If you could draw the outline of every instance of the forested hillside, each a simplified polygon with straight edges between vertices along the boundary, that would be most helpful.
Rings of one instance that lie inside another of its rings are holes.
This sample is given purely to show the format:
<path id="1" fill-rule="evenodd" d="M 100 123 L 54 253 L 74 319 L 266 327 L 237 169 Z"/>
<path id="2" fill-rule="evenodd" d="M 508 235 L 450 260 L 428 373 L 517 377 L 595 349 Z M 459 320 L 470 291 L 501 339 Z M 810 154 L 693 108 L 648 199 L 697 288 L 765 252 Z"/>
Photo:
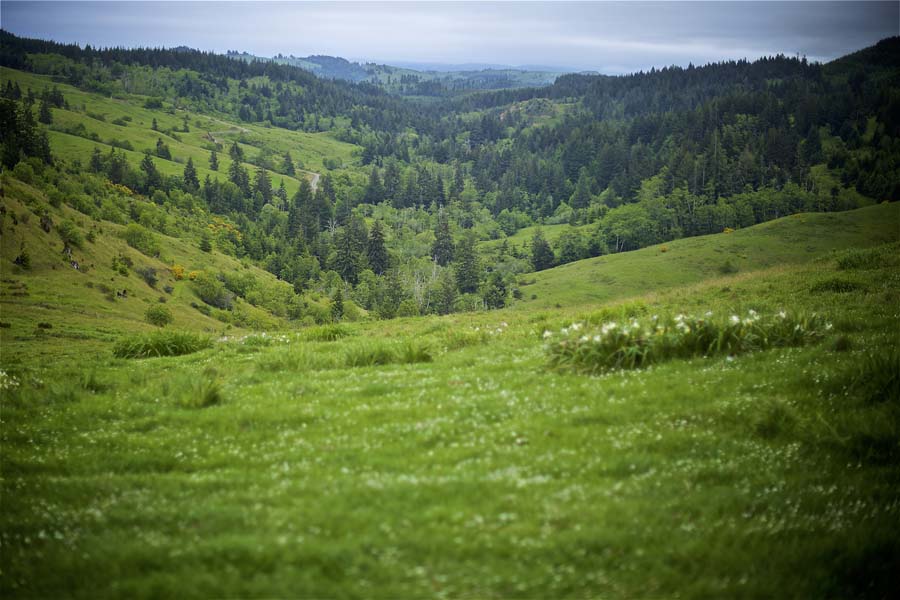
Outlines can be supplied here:
<path id="1" fill-rule="evenodd" d="M 900 75 L 894 67 L 900 57 L 900 37 L 885 40 L 874 47 L 824 66 L 785 56 L 658 70 L 621 77 L 567 74 L 548 87 L 480 93 L 425 104 L 395 97 L 373 85 L 320 79 L 299 68 L 270 61 L 241 60 L 187 49 L 101 49 L 19 38 L 2 33 L 3 163 L 13 177 L 25 177 L 56 204 L 63 202 L 93 218 L 125 224 L 139 219 L 145 204 L 169 217 L 143 220 L 145 227 L 201 243 L 205 236 L 181 226 L 180 210 L 203 215 L 209 223 L 228 223 L 211 240 L 220 252 L 253 261 L 303 293 L 349 298 L 376 317 L 503 307 L 521 298 L 520 275 L 580 259 L 636 249 L 674 239 L 738 229 L 797 212 L 847 210 L 900 197 Z M 112 210 L 90 192 L 106 180 L 117 186 L 131 211 Z M 554 230 L 550 243 L 541 226 Z"/>

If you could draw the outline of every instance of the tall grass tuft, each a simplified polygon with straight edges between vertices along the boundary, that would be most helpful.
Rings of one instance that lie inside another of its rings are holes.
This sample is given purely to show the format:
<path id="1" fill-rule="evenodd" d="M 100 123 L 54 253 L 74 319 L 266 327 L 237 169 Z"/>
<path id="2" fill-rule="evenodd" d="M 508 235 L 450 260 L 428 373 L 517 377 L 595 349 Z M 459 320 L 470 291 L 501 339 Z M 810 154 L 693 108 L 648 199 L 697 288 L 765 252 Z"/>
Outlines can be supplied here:
<path id="1" fill-rule="evenodd" d="M 142 358 L 185 355 L 210 347 L 213 343 L 209 337 L 186 332 L 164 331 L 158 331 L 151 333 L 125 336 L 116 343 L 113 349 L 114 356 L 118 358 Z"/>
<path id="2" fill-rule="evenodd" d="M 338 324 L 329 324 L 320 326 L 312 327 L 306 330 L 302 334 L 302 339 L 306 341 L 317 342 L 329 342 L 338 340 L 351 335 L 351 331 L 345 326 Z"/>
<path id="3" fill-rule="evenodd" d="M 801 316 L 789 315 L 783 311 L 765 318 L 752 310 L 744 318 L 734 315 L 724 319 L 715 319 L 710 312 L 702 317 L 679 315 L 669 318 L 630 319 L 622 322 L 608 321 L 599 327 L 587 326 L 583 323 L 575 323 L 556 333 L 549 331 L 544 332 L 550 366 L 589 373 L 597 373 L 620 369 L 633 369 L 668 360 L 704 356 L 733 355 L 776 347 L 799 346 L 821 339 L 832 326 L 818 315 Z"/>

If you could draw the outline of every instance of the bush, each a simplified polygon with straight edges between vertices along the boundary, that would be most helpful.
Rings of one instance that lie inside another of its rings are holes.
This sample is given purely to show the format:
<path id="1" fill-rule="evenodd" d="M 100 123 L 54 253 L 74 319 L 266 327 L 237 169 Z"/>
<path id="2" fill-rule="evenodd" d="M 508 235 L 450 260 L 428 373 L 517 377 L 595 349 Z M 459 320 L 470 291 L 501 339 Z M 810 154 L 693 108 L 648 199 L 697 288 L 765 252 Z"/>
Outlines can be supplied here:
<path id="1" fill-rule="evenodd" d="M 224 309 L 230 309 L 232 306 L 233 294 L 226 289 L 222 281 L 211 274 L 206 272 L 200 272 L 193 278 L 193 287 L 198 297 L 207 304 L 214 307 Z"/>
<path id="2" fill-rule="evenodd" d="M 57 230 L 60 237 L 66 245 L 67 245 L 79 248 L 83 245 L 83 238 L 81 233 L 75 223 L 68 219 L 63 221 L 58 225 Z"/>
<path id="3" fill-rule="evenodd" d="M 118 358 L 142 358 L 186 355 L 209 347 L 213 344 L 209 337 L 185 332 L 159 331 L 153 333 L 134 335 L 129 335 L 120 339 L 114 346 L 113 351 L 114 356 Z"/>
<path id="4" fill-rule="evenodd" d="M 131 223 L 126 226 L 123 237 L 128 245 L 136 249 L 146 255 L 152 257 L 158 257 L 160 252 L 159 242 L 154 234 L 137 223 Z"/>
<path id="5" fill-rule="evenodd" d="M 545 331 L 543 337 L 549 342 L 547 349 L 551 366 L 589 373 L 597 373 L 620 369 L 632 369 L 667 360 L 702 356 L 733 355 L 776 347 L 799 346 L 821 339 L 832 326 L 819 316 L 791 316 L 783 311 L 773 316 L 763 317 L 751 310 L 745 318 L 734 315 L 723 321 L 713 319 L 711 314 L 701 317 L 680 315 L 667 319 L 652 318 L 642 320 L 634 319 L 620 323 L 615 321 L 606 322 L 598 329 L 576 322 L 557 333 Z"/>
<path id="6" fill-rule="evenodd" d="M 171 312 L 167 307 L 157 304 L 149 307 L 146 311 L 144 317 L 147 322 L 158 327 L 164 327 L 173 321 L 173 316 Z"/>
<path id="7" fill-rule="evenodd" d="M 141 267 L 136 270 L 136 273 L 141 276 L 146 283 L 153 289 L 158 282 L 158 279 L 156 269 L 148 266 L 144 266 L 146 267 Z"/>

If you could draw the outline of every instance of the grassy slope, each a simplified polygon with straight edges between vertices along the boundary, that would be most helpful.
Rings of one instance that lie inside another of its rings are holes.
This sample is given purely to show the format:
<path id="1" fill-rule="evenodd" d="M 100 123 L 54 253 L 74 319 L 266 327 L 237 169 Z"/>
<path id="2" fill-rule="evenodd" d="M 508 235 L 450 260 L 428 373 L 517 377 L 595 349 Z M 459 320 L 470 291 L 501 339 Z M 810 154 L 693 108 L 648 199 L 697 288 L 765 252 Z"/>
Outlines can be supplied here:
<path id="1" fill-rule="evenodd" d="M 866 403 L 840 391 L 845 372 L 871 352 L 887 352 L 898 343 L 900 291 L 896 245 L 863 270 L 837 272 L 834 261 L 820 261 L 711 281 L 643 298 L 653 312 L 775 310 L 779 307 L 823 313 L 836 324 L 831 338 L 819 345 L 726 358 L 668 362 L 648 370 L 591 377 L 546 370 L 540 332 L 570 322 L 562 313 L 499 312 L 352 325 L 338 342 L 314 342 L 303 332 L 262 344 L 227 342 L 189 357 L 127 361 L 102 358 L 73 365 L 31 363 L 7 371 L 21 383 L 3 392 L 3 510 L 0 520 L 3 595 L 92 597 L 274 597 L 673 597 L 847 597 L 890 590 L 898 548 L 897 406 L 890 403 Z M 348 367 L 353 357 L 396 343 L 431 346 L 433 363 L 402 360 L 376 367 Z M 205 410 L 185 408 L 181 403 L 203 395 L 201 381 L 220 382 L 221 402 Z M 839 278 L 857 282 L 849 293 L 812 292 L 815 283 Z"/>
<path id="2" fill-rule="evenodd" d="M 83 236 L 95 224 L 101 232 L 94 243 L 85 240 L 81 248 L 74 248 L 73 258 L 90 270 L 86 272 L 75 270 L 62 253 L 63 244 L 55 229 L 46 234 L 40 227 L 38 215 L 32 213 L 22 201 L 30 195 L 38 199 L 32 205 L 49 206 L 40 191 L 8 178 L 3 201 L 7 211 L 17 216 L 18 226 L 7 217 L 0 241 L 2 283 L 0 287 L 0 318 L 11 326 L 0 330 L 4 363 L 8 364 L 34 358 L 35 354 L 51 359 L 70 359 L 83 354 L 108 351 L 111 342 L 124 332 L 147 331 L 155 329 L 144 321 L 144 311 L 163 297 L 175 318 L 172 328 L 220 333 L 226 325 L 191 308 L 191 302 L 198 302 L 187 279 L 177 282 L 168 269 L 174 263 L 184 266 L 185 270 L 248 271 L 261 281 L 275 282 L 275 277 L 267 272 L 217 252 L 203 253 L 194 242 L 155 234 L 163 250 L 161 258 L 151 258 L 128 246 L 119 236 L 124 227 L 107 221 L 94 222 L 84 215 L 64 205 L 49 211 L 55 225 L 68 218 L 81 226 Z M 131 258 L 135 266 L 126 277 L 111 269 L 112 259 L 121 253 Z M 159 281 L 153 289 L 134 271 L 139 267 L 157 268 Z M 12 263 L 23 241 L 31 258 L 31 268 L 25 271 Z M 274 325 L 280 322 L 245 304 L 243 308 Z M 116 291 L 128 290 L 127 298 L 108 298 L 103 286 Z M 34 327 L 39 322 L 49 323 L 53 328 L 43 332 Z M 166 284 L 174 288 L 170 295 L 162 291 Z"/>
<path id="3" fill-rule="evenodd" d="M 719 234 L 678 240 L 632 252 L 610 255 L 576 262 L 522 277 L 523 281 L 535 281 L 521 288 L 525 299 L 516 304 L 516 308 L 527 309 L 596 304 L 717 277 L 727 262 L 741 272 L 811 260 L 832 249 L 867 246 L 897 240 L 900 235 L 900 204 L 882 204 L 849 212 L 800 214 L 726 234 Z M 549 239 L 555 230 L 547 228 Z"/>
<path id="4" fill-rule="evenodd" d="M 50 141 L 53 152 L 68 158 L 78 158 L 87 166 L 95 146 L 106 152 L 112 139 L 130 142 L 135 151 L 125 151 L 132 165 L 138 167 L 145 149 L 155 150 L 157 138 L 162 138 L 169 146 L 173 156 L 173 161 L 154 158 L 158 168 L 163 174 L 181 176 L 188 157 L 192 158 L 201 181 L 208 175 L 226 180 L 231 161 L 226 150 L 234 140 L 243 139 L 253 144 L 241 143 L 246 157 L 252 159 L 260 154 L 263 146 L 272 153 L 274 166 L 280 169 L 283 153 L 287 151 L 308 170 L 324 173 L 323 160 L 329 157 L 350 165 L 359 147 L 336 140 L 327 133 L 310 133 L 231 122 L 226 115 L 204 115 L 190 114 L 188 133 L 176 131 L 179 141 L 162 132 L 181 129 L 185 112 L 181 110 L 144 108 L 145 96 L 131 95 L 124 98 L 108 98 L 63 84 L 55 84 L 51 78 L 0 67 L 0 81 L 12 80 L 18 82 L 23 91 L 31 87 L 37 94 L 46 87 L 57 86 L 68 101 L 71 110 L 51 109 L 53 120 Z M 210 143 L 209 134 L 225 146 L 218 154 L 219 172 L 209 170 Z M 300 183 L 296 178 L 271 172 L 274 188 L 284 179 L 287 192 L 292 196 Z M 88 132 L 98 134 L 101 142 L 65 133 L 58 129 L 67 129 L 83 123 Z M 111 122 L 122 117 L 131 117 L 131 121 L 124 127 Z M 155 117 L 160 131 L 155 131 L 150 127 Z M 256 166 L 245 162 L 252 175 Z M 103 120 L 90 116 L 103 115 Z"/>

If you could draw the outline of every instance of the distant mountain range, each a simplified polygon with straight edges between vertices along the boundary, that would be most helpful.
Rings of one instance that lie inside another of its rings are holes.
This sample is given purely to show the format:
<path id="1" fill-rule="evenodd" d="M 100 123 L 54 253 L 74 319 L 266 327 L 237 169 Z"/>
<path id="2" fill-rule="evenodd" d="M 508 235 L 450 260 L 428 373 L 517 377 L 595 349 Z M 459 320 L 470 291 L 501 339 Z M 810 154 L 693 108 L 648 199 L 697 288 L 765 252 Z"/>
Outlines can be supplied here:
<path id="1" fill-rule="evenodd" d="M 398 95 L 444 97 L 477 90 L 492 90 L 551 85 L 559 75 L 575 71 L 569 69 L 531 65 L 515 67 L 507 65 L 475 63 L 452 64 L 404 62 L 391 65 L 368 62 L 363 63 L 326 55 L 313 55 L 302 57 L 279 54 L 274 57 L 261 57 L 244 52 L 228 51 L 228 57 L 244 60 L 273 60 L 278 63 L 292 65 L 311 72 L 323 78 L 372 83 Z"/>

